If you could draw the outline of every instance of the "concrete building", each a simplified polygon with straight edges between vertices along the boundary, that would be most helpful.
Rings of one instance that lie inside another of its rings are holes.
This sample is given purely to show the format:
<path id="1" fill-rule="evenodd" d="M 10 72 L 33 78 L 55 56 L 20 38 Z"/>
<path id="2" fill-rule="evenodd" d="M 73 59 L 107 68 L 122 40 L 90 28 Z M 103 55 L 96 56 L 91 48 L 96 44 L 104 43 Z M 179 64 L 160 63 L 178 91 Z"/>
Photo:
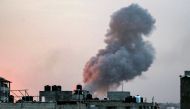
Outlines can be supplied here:
<path id="1" fill-rule="evenodd" d="M 111 101 L 97 100 L 99 101 L 93 100 L 95 101 L 71 101 L 53 102 L 32 102 L 14 103 L 0 103 L 0 109 L 159 109 L 155 107 L 153 103 L 127 103 L 119 101 Z"/>
<path id="2" fill-rule="evenodd" d="M 185 75 L 184 76 L 180 76 L 180 94 L 181 98 L 180 101 L 181 105 L 181 109 L 190 109 L 190 71 L 185 71 Z"/>
<path id="3" fill-rule="evenodd" d="M 159 103 L 159 105 L 160 109 L 180 109 L 180 103 Z"/>
<path id="4" fill-rule="evenodd" d="M 153 103 L 148 103 L 143 101 L 143 99 L 142 98 L 139 102 L 139 97 L 133 96 L 130 95 L 130 92 L 120 92 L 114 91 L 108 92 L 107 97 L 106 99 L 101 100 L 98 98 L 93 98 L 93 97 L 88 91 L 84 90 L 83 90 L 81 85 L 76 85 L 76 90 L 72 91 L 62 91 L 61 86 L 54 85 L 52 86 L 47 85 L 45 86 L 44 87 L 44 91 L 40 91 L 39 94 L 39 101 L 34 101 L 32 97 L 34 96 L 32 96 L 26 95 L 28 96 L 23 96 L 18 100 L 15 102 L 11 102 L 9 101 L 0 103 L 0 109 L 158 109 L 158 107 Z M 9 83 L 9 89 L 10 85 L 9 81 L 5 81 Z M 9 97 L 10 95 L 10 93 L 9 92 Z"/>
<path id="5" fill-rule="evenodd" d="M 55 86 L 57 85 L 51 86 L 48 85 L 44 86 L 44 91 L 40 91 L 39 94 L 39 101 L 44 102 L 54 102 L 64 100 L 71 100 L 72 98 L 72 91 L 63 91 L 61 90 L 61 86 Z"/>
<path id="6" fill-rule="evenodd" d="M 11 82 L 1 77 L 0 78 L 0 102 L 8 102 L 9 101 L 10 91 L 10 84 Z"/>
<path id="7" fill-rule="evenodd" d="M 125 100 L 126 97 L 130 96 L 130 92 L 128 91 L 108 91 L 107 96 L 109 100 Z"/>

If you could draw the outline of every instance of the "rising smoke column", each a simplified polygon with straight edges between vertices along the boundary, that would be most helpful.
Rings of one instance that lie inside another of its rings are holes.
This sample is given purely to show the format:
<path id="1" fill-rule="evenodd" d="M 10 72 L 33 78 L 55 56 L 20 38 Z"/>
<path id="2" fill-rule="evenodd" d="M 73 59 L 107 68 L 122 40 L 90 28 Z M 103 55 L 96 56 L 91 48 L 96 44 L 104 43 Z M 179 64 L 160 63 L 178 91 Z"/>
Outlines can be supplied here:
<path id="1" fill-rule="evenodd" d="M 154 59 L 154 49 L 151 44 L 143 39 L 143 37 L 147 37 L 151 32 L 154 28 L 155 19 L 149 14 L 147 10 L 142 8 L 138 4 L 133 4 L 129 6 L 124 8 L 123 8 L 116 12 L 111 16 L 111 21 L 109 27 L 110 27 L 106 36 L 105 43 L 108 45 L 103 49 L 99 50 L 98 54 L 90 59 L 86 64 L 84 70 L 83 76 L 86 89 L 92 92 L 103 93 L 110 89 L 114 88 L 119 86 L 122 81 L 127 81 L 131 80 L 140 75 L 144 72 L 148 70 L 152 63 Z"/>

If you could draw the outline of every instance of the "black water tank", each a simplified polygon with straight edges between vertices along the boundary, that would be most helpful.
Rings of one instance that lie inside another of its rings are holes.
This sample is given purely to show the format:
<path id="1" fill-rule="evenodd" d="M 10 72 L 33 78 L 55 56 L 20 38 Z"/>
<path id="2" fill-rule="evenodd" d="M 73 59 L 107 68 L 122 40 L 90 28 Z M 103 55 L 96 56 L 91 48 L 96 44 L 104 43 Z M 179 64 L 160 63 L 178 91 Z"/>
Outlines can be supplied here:
<path id="1" fill-rule="evenodd" d="M 78 84 L 76 87 L 76 90 L 82 90 L 82 85 Z"/>
<path id="2" fill-rule="evenodd" d="M 57 91 L 61 91 L 62 89 L 63 88 L 59 85 L 58 87 L 57 85 Z"/>
<path id="3" fill-rule="evenodd" d="M 141 103 L 143 103 L 143 97 L 141 97 Z"/>
<path id="4" fill-rule="evenodd" d="M 133 102 L 133 97 L 131 96 L 129 96 L 125 98 L 125 102 L 129 103 Z"/>
<path id="5" fill-rule="evenodd" d="M 24 95 L 22 98 L 23 101 L 26 101 L 27 99 L 26 95 L 25 97 Z"/>
<path id="6" fill-rule="evenodd" d="M 29 101 L 33 101 L 33 96 L 29 96 Z"/>
<path id="7" fill-rule="evenodd" d="M 15 96 L 11 95 L 9 97 L 9 103 L 14 103 L 14 97 Z"/>
<path id="8" fill-rule="evenodd" d="M 133 96 L 132 98 L 132 102 L 135 103 L 136 103 L 136 97 Z"/>
<path id="9" fill-rule="evenodd" d="M 125 97 L 125 102 L 130 103 L 130 101 L 129 97 Z"/>
<path id="10" fill-rule="evenodd" d="M 44 87 L 44 91 L 51 91 L 51 86 L 47 85 L 45 86 Z"/>
<path id="11" fill-rule="evenodd" d="M 52 86 L 52 91 L 58 91 L 57 86 L 55 85 Z"/>

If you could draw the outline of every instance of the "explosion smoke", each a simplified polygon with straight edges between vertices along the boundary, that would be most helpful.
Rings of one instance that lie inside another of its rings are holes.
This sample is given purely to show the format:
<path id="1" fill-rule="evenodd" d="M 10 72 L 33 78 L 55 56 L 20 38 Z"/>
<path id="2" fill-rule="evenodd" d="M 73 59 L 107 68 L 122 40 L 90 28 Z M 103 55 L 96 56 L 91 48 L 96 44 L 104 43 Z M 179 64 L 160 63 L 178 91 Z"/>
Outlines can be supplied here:
<path id="1" fill-rule="evenodd" d="M 125 8 L 123 8 L 116 12 L 111 16 L 110 28 L 106 36 L 105 42 L 107 45 L 105 49 L 101 49 L 95 57 L 93 57 L 86 63 L 83 76 L 86 89 L 90 90 L 92 92 L 102 93 L 106 92 L 110 88 L 118 87 L 122 81 L 127 81 L 131 80 L 140 75 L 144 72 L 148 70 L 154 59 L 154 50 L 152 46 L 149 42 L 144 40 L 143 37 L 148 36 L 154 28 L 155 19 L 148 13 L 148 11 L 142 8 L 138 4 L 133 4 Z"/>

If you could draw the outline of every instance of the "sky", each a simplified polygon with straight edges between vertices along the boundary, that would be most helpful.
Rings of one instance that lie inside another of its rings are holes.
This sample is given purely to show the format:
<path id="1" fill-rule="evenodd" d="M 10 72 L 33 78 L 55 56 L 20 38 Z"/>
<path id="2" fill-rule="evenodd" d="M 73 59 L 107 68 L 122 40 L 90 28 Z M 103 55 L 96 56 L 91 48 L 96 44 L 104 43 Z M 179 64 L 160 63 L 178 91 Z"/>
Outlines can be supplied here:
<path id="1" fill-rule="evenodd" d="M 147 9 L 156 20 L 155 29 L 147 40 L 149 40 L 153 45 L 156 51 L 156 58 L 148 71 L 143 73 L 143 75 L 135 78 L 135 79 L 124 84 L 124 90 L 131 91 L 131 94 L 135 95 L 139 94 L 145 97 L 150 101 L 154 95 L 156 101 L 161 102 L 179 102 L 180 98 L 179 88 L 180 84 L 179 75 L 183 75 L 185 70 L 189 70 L 190 54 L 189 44 L 190 39 L 189 35 L 190 23 L 189 24 L 190 15 L 189 0 L 118 0 L 37 0 L 0 0 L 0 76 L 1 76 L 13 82 L 11 88 L 14 89 L 29 89 L 29 93 L 33 95 L 38 95 L 38 90 L 43 90 L 43 86 L 48 84 L 51 85 L 62 85 L 63 90 L 73 90 L 78 83 L 83 84 L 83 79 L 82 75 L 84 66 L 89 59 L 97 53 L 99 49 L 104 48 L 106 44 L 104 43 L 105 35 L 109 27 L 110 16 L 114 12 L 121 8 L 128 6 L 134 2 Z M 117 90 L 121 90 L 120 86 Z"/>

